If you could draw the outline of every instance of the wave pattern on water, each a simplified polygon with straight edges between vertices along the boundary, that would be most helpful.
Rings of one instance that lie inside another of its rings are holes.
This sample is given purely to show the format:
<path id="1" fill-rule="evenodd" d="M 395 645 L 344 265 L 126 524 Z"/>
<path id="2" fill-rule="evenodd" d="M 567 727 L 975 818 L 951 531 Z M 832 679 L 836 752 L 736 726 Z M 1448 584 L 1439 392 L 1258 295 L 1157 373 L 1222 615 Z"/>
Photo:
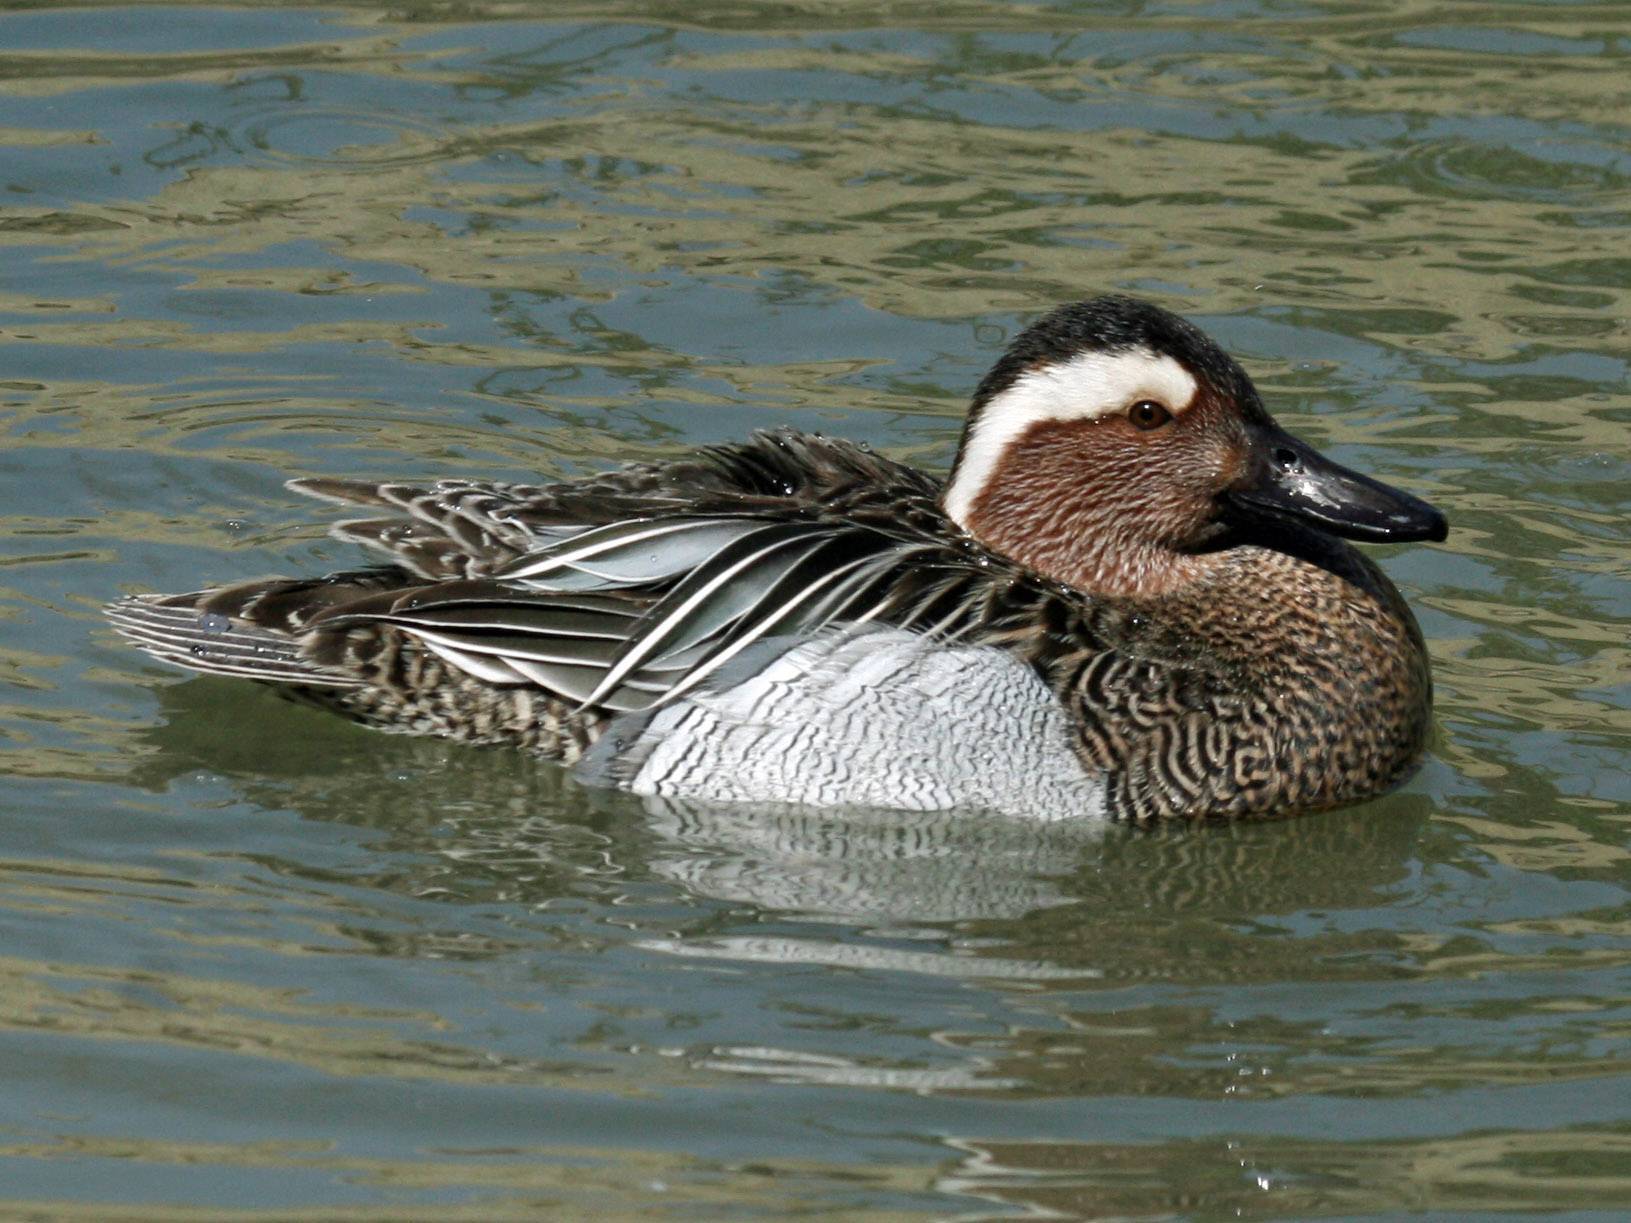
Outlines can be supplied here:
<path id="1" fill-rule="evenodd" d="M 38 1213 L 245 1217 L 830 1212 L 861 1218 L 1210 1214 L 1303 1218 L 1389 1211 L 1611 1211 L 1625 1200 L 1631 569 L 1631 265 L 1623 4 L 1232 4 L 756 3 L 378 4 L 0 8 L 0 354 L 0 770 L 3 774 L 0 1161 L 10 1205 Z M 214 680 L 183 682 L 116 645 L 95 611 L 112 594 L 355 562 L 280 484 L 288 474 L 562 476 L 786 425 L 843 433 L 928 465 L 948 460 L 968 391 L 1009 335 L 1046 304 L 1112 288 L 1144 294 L 1196 317 L 1246 361 L 1278 416 L 1352 464 L 1427 494 L 1450 512 L 1451 542 L 1384 558 L 1419 611 L 1435 660 L 1440 718 L 1433 756 L 1401 792 L 1353 811 L 1256 827 L 1125 832 L 647 805 L 590 791 L 528 760 L 374 736 Z"/>

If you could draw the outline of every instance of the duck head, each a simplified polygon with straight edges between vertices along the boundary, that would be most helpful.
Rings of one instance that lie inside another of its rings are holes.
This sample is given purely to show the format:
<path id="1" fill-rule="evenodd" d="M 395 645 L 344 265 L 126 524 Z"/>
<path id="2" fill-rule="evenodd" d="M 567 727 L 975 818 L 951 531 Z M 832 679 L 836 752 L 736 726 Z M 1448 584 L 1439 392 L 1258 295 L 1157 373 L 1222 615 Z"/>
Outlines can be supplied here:
<path id="1" fill-rule="evenodd" d="M 1334 463 L 1275 424 L 1240 365 L 1189 322 L 1145 301 L 1111 295 L 1060 307 L 1022 332 L 978 386 L 943 501 L 948 516 L 981 543 L 1051 578 L 1085 591 L 1115 595 L 1161 594 L 1188 580 L 1197 555 L 1227 539 L 1311 531 L 1365 541 L 1443 540 L 1448 532 L 1444 515 L 1422 500 Z"/>

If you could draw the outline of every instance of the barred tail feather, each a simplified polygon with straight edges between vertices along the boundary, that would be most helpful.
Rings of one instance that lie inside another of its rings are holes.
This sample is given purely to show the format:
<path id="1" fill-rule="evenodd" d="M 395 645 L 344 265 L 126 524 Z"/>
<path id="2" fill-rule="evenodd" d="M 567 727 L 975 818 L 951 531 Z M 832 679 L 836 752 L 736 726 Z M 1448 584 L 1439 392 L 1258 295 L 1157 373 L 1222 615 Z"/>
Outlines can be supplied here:
<path id="1" fill-rule="evenodd" d="M 362 682 L 301 657 L 297 642 L 286 634 L 245 624 L 218 613 L 200 611 L 199 603 L 215 592 L 199 592 L 185 595 L 146 595 L 129 597 L 106 605 L 104 611 L 116 631 L 138 648 L 161 661 L 196 672 L 275 683 L 331 687 L 353 687 Z"/>

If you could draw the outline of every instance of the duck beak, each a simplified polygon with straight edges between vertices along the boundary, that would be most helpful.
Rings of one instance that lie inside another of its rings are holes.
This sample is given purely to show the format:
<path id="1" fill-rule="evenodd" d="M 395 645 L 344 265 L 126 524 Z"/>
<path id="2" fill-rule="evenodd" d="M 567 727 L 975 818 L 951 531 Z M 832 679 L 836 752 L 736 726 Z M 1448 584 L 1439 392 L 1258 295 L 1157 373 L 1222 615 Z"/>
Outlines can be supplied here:
<path id="1" fill-rule="evenodd" d="M 1443 541 L 1449 529 L 1445 515 L 1423 500 L 1334 463 L 1271 422 L 1251 423 L 1251 469 L 1242 484 L 1223 493 L 1222 499 L 1227 511 L 1255 520 L 1269 519 L 1290 520 L 1353 540 L 1376 542 Z"/>

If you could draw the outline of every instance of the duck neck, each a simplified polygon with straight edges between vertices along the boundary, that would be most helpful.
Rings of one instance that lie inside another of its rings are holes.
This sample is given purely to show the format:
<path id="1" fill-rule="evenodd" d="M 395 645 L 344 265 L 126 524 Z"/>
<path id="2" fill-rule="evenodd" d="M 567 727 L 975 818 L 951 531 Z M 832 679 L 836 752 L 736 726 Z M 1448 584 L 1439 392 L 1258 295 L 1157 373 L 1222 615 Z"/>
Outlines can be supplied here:
<path id="1" fill-rule="evenodd" d="M 987 490 L 958 514 L 955 503 L 948 503 L 947 512 L 978 543 L 1046 578 L 1087 594 L 1130 600 L 1164 598 L 1203 581 L 1215 565 L 1210 554 L 1181 551 L 1167 543 L 1139 533 L 1096 506 L 1060 497 L 1052 501 L 1003 495 L 1000 487 Z"/>
<path id="2" fill-rule="evenodd" d="M 1088 763 L 1111 777 L 1111 808 L 1134 818 L 1236 816 L 1316 810 L 1377 795 L 1402 778 L 1418 758 L 1429 732 L 1432 690 L 1426 651 L 1414 619 L 1391 583 L 1359 553 L 1336 544 L 1326 565 L 1249 542 L 1208 554 L 1209 570 L 1200 581 L 1165 598 L 1143 600 L 1100 623 L 1113 624 L 1110 657 L 1120 657 L 1124 671 L 1070 658 L 1068 697 L 1076 702 L 1084 729 L 1079 748 Z M 1151 710 L 1162 711 L 1155 719 L 1188 736 L 1151 733 Z M 1105 678 L 1127 676 L 1125 689 Z M 1171 750 L 1180 741 L 1193 755 Z"/>

